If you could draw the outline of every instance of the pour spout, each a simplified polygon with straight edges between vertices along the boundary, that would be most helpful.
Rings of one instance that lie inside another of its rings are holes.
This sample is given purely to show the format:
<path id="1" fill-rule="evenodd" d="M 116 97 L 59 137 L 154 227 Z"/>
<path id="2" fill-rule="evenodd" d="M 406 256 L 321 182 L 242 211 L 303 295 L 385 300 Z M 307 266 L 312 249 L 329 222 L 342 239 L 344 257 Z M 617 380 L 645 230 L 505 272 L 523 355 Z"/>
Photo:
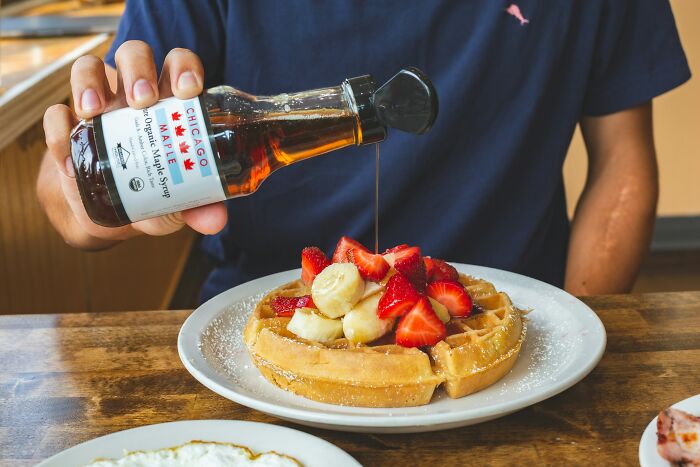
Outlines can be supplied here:
<path id="1" fill-rule="evenodd" d="M 415 134 L 424 134 L 431 128 L 438 114 L 438 98 L 437 93 L 430 79 L 421 71 L 414 67 L 405 67 L 374 92 L 373 105 L 378 119 L 384 126 Z"/>

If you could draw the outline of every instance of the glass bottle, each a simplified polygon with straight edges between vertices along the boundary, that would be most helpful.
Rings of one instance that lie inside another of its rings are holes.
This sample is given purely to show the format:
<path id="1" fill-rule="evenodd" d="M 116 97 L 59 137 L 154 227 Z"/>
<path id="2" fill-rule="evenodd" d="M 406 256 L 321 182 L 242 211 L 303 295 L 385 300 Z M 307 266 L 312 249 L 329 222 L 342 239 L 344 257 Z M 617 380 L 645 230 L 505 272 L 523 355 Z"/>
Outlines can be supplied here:
<path id="1" fill-rule="evenodd" d="M 273 171 L 290 164 L 348 146 L 378 143 L 386 139 L 388 126 L 421 135 L 432 126 L 437 114 L 437 95 L 429 79 L 417 69 L 411 67 L 402 70 L 379 89 L 370 75 L 348 79 L 338 86 L 275 96 L 254 96 L 228 86 L 211 88 L 198 97 L 186 100 L 167 98 L 151 107 L 139 110 L 124 108 L 79 123 L 71 133 L 72 155 L 78 187 L 88 215 L 97 224 L 112 227 L 253 193 Z"/>

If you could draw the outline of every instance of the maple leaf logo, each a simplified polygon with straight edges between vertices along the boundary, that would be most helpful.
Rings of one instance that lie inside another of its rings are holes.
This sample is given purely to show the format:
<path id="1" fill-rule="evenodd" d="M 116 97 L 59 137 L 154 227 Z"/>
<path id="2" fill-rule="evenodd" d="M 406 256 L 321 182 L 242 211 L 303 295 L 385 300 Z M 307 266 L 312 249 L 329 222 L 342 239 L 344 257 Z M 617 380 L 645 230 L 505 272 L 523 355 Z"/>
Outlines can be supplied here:
<path id="1" fill-rule="evenodd" d="M 179 121 L 181 114 L 179 112 L 175 112 L 171 114 L 171 117 L 173 121 Z"/>
<path id="2" fill-rule="evenodd" d="M 189 158 L 184 160 L 184 166 L 186 170 L 192 170 L 194 166 L 194 162 Z"/>
<path id="3" fill-rule="evenodd" d="M 181 126 L 183 125 L 179 125 L 175 127 L 175 132 L 177 136 L 183 136 L 185 131 L 185 129 Z"/>
<path id="4" fill-rule="evenodd" d="M 179 146 L 180 152 L 184 154 L 188 152 L 188 149 L 191 147 L 184 141 L 183 141 L 179 143 Z"/>

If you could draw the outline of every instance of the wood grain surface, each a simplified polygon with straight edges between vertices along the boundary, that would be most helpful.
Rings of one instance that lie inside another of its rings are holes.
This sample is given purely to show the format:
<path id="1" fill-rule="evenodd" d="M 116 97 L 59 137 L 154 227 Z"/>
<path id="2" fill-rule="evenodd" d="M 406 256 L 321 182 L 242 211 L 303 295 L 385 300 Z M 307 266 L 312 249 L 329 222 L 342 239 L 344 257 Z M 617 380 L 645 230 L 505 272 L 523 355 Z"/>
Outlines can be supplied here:
<path id="1" fill-rule="evenodd" d="M 469 427 L 434 433 L 399 435 L 355 434 L 308 428 L 281 421 L 218 396 L 194 380 L 183 367 L 177 354 L 176 337 L 189 311 L 114 312 L 97 314 L 15 315 L 0 318 L 0 466 L 28 466 L 80 442 L 115 431 L 160 422 L 195 419 L 239 419 L 281 424 L 305 431 L 334 443 L 368 466 L 424 465 L 441 466 L 486 465 L 638 465 L 637 448 L 643 429 L 661 408 L 700 392 L 700 291 L 662 294 L 592 297 L 584 299 L 600 316 L 608 332 L 608 347 L 600 364 L 587 378 L 564 393 L 504 418 Z"/>

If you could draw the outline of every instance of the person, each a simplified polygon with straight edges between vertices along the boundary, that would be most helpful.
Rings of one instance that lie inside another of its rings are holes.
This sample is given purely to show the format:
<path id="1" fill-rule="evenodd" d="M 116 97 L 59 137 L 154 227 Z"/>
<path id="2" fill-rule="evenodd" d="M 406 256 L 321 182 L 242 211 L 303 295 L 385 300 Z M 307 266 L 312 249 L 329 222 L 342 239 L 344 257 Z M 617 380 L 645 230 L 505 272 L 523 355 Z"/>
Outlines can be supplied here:
<path id="1" fill-rule="evenodd" d="M 667 0 L 588 0 L 584 2 L 554 2 L 539 0 L 440 1 L 402 0 L 368 1 L 240 1 L 132 0 L 127 3 L 116 37 L 104 61 L 92 56 L 81 57 L 72 65 L 71 82 L 75 113 L 62 104 L 47 109 L 44 121 L 48 149 L 38 180 L 38 196 L 53 225 L 71 246 L 88 250 L 104 249 L 138 235 L 165 235 L 187 226 L 205 235 L 200 246 L 217 263 L 202 290 L 202 300 L 255 277 L 299 266 L 300 249 L 315 244 L 330 253 L 341 234 L 373 246 L 374 147 L 349 148 L 277 171 L 253 195 L 112 229 L 90 223 L 79 198 L 70 158 L 69 133 L 75 122 L 124 105 L 142 109 L 169 95 L 189 99 L 212 85 L 227 84 L 257 95 L 298 91 L 339 84 L 345 78 L 370 73 L 381 83 L 407 64 L 416 66 L 432 78 L 440 99 L 440 112 L 432 130 L 422 137 L 393 131 L 381 146 L 380 247 L 406 243 L 418 246 L 434 257 L 510 270 L 560 286 L 577 295 L 628 292 L 650 242 L 659 188 L 652 127 L 652 99 L 690 79 L 690 73 Z M 567 215 L 562 166 L 577 123 L 581 125 L 590 161 L 587 181 L 571 223 Z"/>

